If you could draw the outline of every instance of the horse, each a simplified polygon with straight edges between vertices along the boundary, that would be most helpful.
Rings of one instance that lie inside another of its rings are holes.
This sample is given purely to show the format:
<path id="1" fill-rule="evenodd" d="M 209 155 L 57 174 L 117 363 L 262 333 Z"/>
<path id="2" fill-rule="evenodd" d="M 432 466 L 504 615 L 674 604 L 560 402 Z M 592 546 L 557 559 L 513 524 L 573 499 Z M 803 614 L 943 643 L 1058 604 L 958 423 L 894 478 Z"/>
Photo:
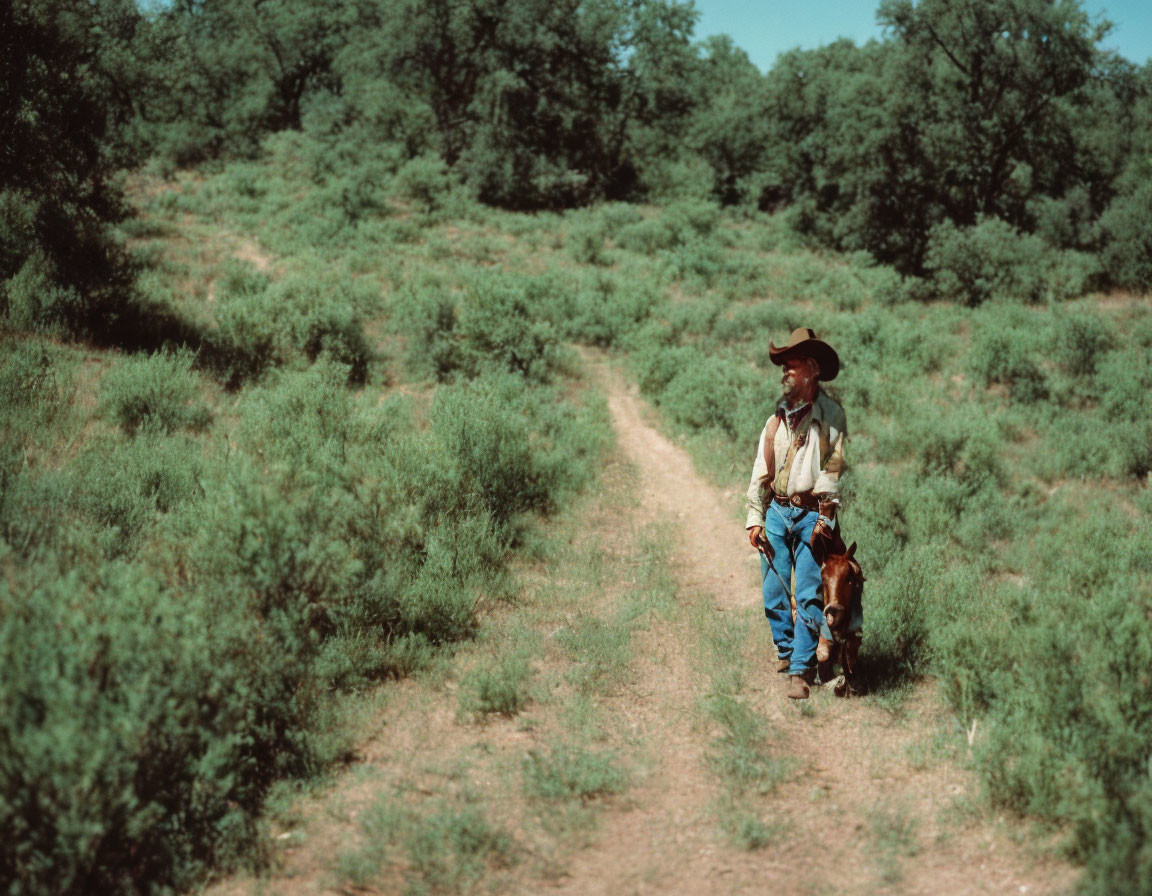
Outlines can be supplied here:
<path id="1" fill-rule="evenodd" d="M 811 544 L 813 555 L 821 567 L 821 574 L 824 618 L 832 637 L 819 636 L 816 655 L 820 676 L 823 681 L 831 680 L 835 663 L 839 663 L 843 672 L 834 685 L 835 696 L 846 696 L 851 690 L 849 680 L 855 676 L 861 637 L 860 630 L 852 631 L 851 624 L 861 609 L 865 578 L 859 563 L 855 558 L 856 542 L 846 549 L 838 529 L 827 530 Z"/>

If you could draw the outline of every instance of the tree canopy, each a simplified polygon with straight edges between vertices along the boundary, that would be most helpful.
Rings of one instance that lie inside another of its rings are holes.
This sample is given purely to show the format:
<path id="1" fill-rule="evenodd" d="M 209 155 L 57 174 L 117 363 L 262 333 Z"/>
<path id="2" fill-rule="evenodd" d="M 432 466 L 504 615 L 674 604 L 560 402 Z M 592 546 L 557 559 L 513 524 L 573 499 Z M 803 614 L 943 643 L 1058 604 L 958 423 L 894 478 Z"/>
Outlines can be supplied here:
<path id="1" fill-rule="evenodd" d="M 1046 252 L 1074 251 L 1094 260 L 1096 283 L 1152 289 L 1146 214 L 1152 129 L 1152 73 L 1099 48 L 1108 25 L 1091 20 L 1077 0 L 882 0 L 877 13 L 886 37 L 859 47 L 850 40 L 784 54 L 763 74 L 725 37 L 692 42 L 696 13 L 688 0 L 177 0 L 142 8 L 130 0 L 12 0 L 0 9 L 2 150 L 0 283 L 9 319 L 99 318 L 92 296 L 124 275 L 106 228 L 120 213 L 112 173 L 154 155 L 174 166 L 259 154 L 269 134 L 299 130 L 324 146 L 325 165 L 387 178 L 411 162 L 461 185 L 481 202 L 522 209 L 565 208 L 602 200 L 683 194 L 786 212 L 794 228 L 825 246 L 867 253 L 907 274 L 930 274 L 948 246 L 980 227 L 1007 226 L 1014 240 L 1037 237 Z"/>

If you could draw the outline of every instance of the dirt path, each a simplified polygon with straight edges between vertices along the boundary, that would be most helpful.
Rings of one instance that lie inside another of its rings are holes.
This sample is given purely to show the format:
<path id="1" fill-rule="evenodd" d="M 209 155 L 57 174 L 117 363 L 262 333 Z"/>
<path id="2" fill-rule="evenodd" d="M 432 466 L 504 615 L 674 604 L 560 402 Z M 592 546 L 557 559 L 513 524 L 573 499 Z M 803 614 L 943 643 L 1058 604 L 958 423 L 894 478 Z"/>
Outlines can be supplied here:
<path id="1" fill-rule="evenodd" d="M 211 893 L 388 893 L 426 889 L 570 894 L 837 893 L 1063 893 L 1076 882 L 1073 871 L 1043 850 L 1029 850 L 1025 828 L 982 809 L 974 777 L 962 768 L 963 733 L 951 731 L 929 687 L 897 705 L 867 698 L 842 701 L 817 688 L 804 705 L 784 698 L 785 678 L 768 671 L 773 653 L 767 624 L 758 608 L 759 565 L 744 539 L 736 494 L 724 494 L 697 476 L 686 453 L 660 434 L 635 390 L 603 359 L 591 358 L 588 367 L 608 398 L 620 456 L 605 476 L 605 495 L 585 519 L 584 568 L 598 571 L 557 584 L 555 563 L 536 570 L 536 593 L 547 599 L 513 621 L 519 643 L 533 643 L 534 699 L 520 714 L 475 722 L 458 712 L 459 690 L 467 678 L 411 680 L 394 687 L 358 763 L 326 793 L 299 802 L 281 842 L 278 871 L 261 879 L 232 878 Z M 518 844 L 516 858 L 490 859 L 476 873 L 429 879 L 429 863 L 415 851 L 386 851 L 358 875 L 340 869 L 339 854 L 352 848 L 371 852 L 373 838 L 393 837 L 404 813 L 394 812 L 374 827 L 364 820 L 388 800 L 460 813 L 477 806 Z M 581 658 L 556 647 L 556 635 L 592 618 L 609 620 L 638 583 L 629 579 L 646 539 L 666 551 L 675 585 L 674 598 L 636 615 L 622 672 L 614 685 L 580 693 L 570 685 Z M 595 808 L 594 823 L 585 827 L 525 796 L 519 772 L 525 757 L 564 740 L 610 753 L 631 771 L 630 786 L 618 796 L 577 801 L 571 808 Z M 718 668 L 732 671 L 726 706 L 746 709 L 765 734 L 741 760 L 786 772 L 760 788 L 736 786 L 717 769 L 725 728 L 705 707 L 718 690 Z M 461 653 L 463 667 L 491 661 L 513 648 L 500 640 Z M 757 834 L 734 838 L 725 823 L 739 814 Z"/>

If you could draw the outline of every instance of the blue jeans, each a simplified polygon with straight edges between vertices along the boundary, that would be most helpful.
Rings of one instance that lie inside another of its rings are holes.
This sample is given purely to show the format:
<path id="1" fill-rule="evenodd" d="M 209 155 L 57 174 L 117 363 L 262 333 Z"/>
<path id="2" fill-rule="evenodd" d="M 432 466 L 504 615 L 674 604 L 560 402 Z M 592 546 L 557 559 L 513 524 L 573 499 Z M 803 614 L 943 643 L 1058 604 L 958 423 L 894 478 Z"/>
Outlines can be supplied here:
<path id="1" fill-rule="evenodd" d="M 814 668 L 818 633 L 824 620 L 820 567 L 813 556 L 809 544 L 818 516 L 816 512 L 771 502 L 766 510 L 765 535 L 774 552 L 773 571 L 765 557 L 761 554 L 763 602 L 779 657 L 790 661 L 789 674 L 802 675 Z M 795 593 L 797 608 L 796 625 L 792 619 L 788 589 L 794 569 L 796 577 Z"/>

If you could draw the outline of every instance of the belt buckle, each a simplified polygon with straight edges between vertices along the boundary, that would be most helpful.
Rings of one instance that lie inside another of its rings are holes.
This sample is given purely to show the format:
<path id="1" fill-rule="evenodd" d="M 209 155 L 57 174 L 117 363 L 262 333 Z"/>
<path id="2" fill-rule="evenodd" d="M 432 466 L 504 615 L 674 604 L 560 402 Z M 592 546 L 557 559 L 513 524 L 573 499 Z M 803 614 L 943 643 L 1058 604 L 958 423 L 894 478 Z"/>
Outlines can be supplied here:
<path id="1" fill-rule="evenodd" d="M 796 507 L 800 507 L 802 503 L 800 494 L 793 494 L 790 499 L 791 503 Z"/>

